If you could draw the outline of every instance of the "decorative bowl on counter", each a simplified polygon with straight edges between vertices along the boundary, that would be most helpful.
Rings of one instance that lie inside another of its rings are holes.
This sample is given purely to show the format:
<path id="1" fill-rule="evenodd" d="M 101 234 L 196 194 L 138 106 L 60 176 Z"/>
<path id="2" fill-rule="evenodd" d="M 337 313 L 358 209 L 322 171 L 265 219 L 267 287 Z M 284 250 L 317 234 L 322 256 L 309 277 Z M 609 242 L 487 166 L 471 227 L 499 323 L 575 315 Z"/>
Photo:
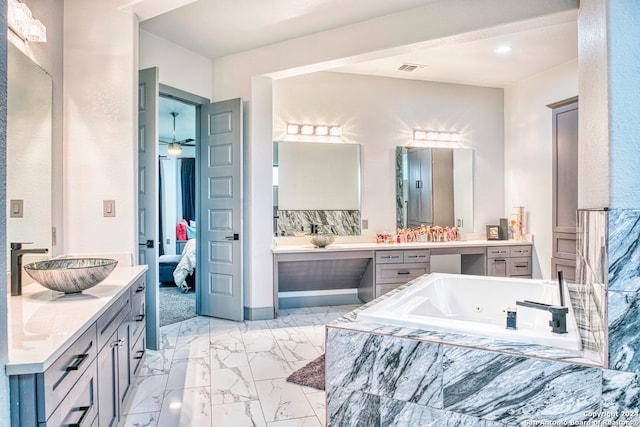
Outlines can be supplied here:
<path id="1" fill-rule="evenodd" d="M 102 282 L 113 270 L 117 266 L 118 261 L 106 258 L 61 258 L 35 262 L 25 265 L 24 269 L 28 275 L 38 283 L 47 288 L 54 291 L 64 292 L 65 294 L 78 293 L 90 288 Z"/>
<path id="2" fill-rule="evenodd" d="M 337 236 L 333 234 L 314 234 L 308 236 L 309 242 L 318 248 L 323 248 L 333 243 Z"/>

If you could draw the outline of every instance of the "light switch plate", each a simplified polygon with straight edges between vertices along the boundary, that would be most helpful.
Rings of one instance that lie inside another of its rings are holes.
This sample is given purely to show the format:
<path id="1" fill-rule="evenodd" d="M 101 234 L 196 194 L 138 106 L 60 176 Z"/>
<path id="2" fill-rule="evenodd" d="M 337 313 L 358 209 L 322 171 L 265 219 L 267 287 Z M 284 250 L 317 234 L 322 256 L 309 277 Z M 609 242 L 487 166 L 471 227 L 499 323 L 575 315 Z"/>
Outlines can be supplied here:
<path id="1" fill-rule="evenodd" d="M 104 217 L 115 217 L 115 200 L 103 200 L 103 213 Z"/>
<path id="2" fill-rule="evenodd" d="M 368 221 L 369 220 L 365 219 L 363 220 L 362 221 L 362 229 L 364 230 L 368 229 Z"/>
<path id="3" fill-rule="evenodd" d="M 24 201 L 20 199 L 12 199 L 14 200 L 10 200 L 10 217 L 13 218 L 23 218 L 24 214 Z"/>

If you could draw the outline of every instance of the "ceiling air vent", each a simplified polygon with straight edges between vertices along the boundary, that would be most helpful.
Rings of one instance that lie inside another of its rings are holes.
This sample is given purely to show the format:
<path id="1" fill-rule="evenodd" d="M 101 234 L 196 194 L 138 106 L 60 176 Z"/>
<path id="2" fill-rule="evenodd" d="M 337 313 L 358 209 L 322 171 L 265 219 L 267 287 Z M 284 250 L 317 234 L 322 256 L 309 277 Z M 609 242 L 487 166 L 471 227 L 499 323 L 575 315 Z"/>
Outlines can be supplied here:
<path id="1" fill-rule="evenodd" d="M 414 72 L 419 70 L 425 67 L 424 65 L 405 63 L 396 69 L 399 71 L 410 72 Z"/>

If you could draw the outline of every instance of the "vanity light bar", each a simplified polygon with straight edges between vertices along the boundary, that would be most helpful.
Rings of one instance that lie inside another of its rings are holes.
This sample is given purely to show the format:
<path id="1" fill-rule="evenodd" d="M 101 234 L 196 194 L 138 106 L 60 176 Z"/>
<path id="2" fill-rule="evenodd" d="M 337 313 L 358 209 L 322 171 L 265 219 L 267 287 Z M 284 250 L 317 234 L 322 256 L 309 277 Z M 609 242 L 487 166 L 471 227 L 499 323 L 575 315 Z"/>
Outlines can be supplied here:
<path id="1" fill-rule="evenodd" d="M 433 141 L 454 142 L 458 142 L 462 139 L 462 135 L 457 132 L 444 132 L 434 131 L 414 130 L 413 135 L 413 139 L 417 141 Z"/>
<path id="2" fill-rule="evenodd" d="M 7 25 L 15 34 L 23 40 L 31 42 L 46 42 L 46 27 L 41 21 L 34 19 L 31 11 L 27 5 L 16 0 L 9 0 L 8 4 Z"/>
<path id="3" fill-rule="evenodd" d="M 294 135 L 321 136 L 325 136 L 338 137 L 342 136 L 342 131 L 341 127 L 337 126 L 319 125 L 307 125 L 291 124 L 287 124 L 287 135 Z"/>

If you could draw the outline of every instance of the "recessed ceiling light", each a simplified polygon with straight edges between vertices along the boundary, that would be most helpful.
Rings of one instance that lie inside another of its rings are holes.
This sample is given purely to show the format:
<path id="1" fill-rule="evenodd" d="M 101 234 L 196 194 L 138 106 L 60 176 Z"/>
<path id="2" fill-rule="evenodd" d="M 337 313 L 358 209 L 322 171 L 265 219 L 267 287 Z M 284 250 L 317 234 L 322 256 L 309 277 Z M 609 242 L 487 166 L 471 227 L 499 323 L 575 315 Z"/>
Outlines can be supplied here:
<path id="1" fill-rule="evenodd" d="M 510 45 L 502 45 L 498 47 L 493 51 L 497 54 L 505 54 L 509 53 L 512 49 Z"/>

